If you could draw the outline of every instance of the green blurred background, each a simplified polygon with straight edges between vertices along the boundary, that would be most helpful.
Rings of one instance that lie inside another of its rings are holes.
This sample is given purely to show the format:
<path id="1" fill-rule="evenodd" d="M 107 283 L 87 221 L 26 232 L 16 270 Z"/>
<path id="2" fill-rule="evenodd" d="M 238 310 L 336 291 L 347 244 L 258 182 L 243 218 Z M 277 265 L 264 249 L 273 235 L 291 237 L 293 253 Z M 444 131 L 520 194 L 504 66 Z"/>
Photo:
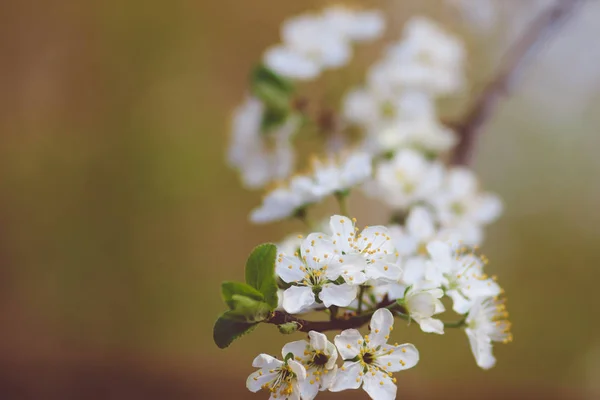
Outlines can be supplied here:
<path id="1" fill-rule="evenodd" d="M 1 399 L 120 399 L 267 398 L 266 394 L 251 395 L 244 386 L 254 356 L 261 352 L 277 354 L 289 337 L 280 336 L 273 326 L 262 326 L 224 351 L 212 343 L 212 323 L 223 309 L 218 286 L 222 280 L 242 279 L 245 257 L 257 243 L 277 240 L 300 226 L 292 223 L 253 227 L 247 220 L 248 211 L 260 202 L 260 193 L 246 192 L 223 161 L 231 111 L 244 97 L 247 74 L 265 47 L 277 41 L 279 24 L 288 16 L 332 1 L 203 0 L 93 2 L 6 0 L 0 7 L 0 390 Z M 600 31 L 600 5 L 590 1 L 544 46 L 527 69 L 513 95 L 502 104 L 485 129 L 474 165 L 486 187 L 504 197 L 506 215 L 489 229 L 484 250 L 507 292 L 515 342 L 495 349 L 499 364 L 489 372 L 476 368 L 464 333 L 452 330 L 442 337 L 422 334 L 416 327 L 396 328 L 394 341 L 414 343 L 422 352 L 419 366 L 398 376 L 400 398 L 600 398 L 600 330 L 595 292 L 600 274 L 599 252 L 600 150 L 600 51 L 593 48 Z M 548 6 L 551 0 L 495 1 L 501 6 L 496 27 L 483 31 L 472 26 L 442 0 L 376 0 L 353 3 L 384 8 L 391 26 L 388 38 L 398 38 L 405 20 L 418 13 L 432 16 L 468 42 L 470 91 L 444 108 L 450 117 L 458 116 L 470 98 L 481 89 L 501 54 L 538 7 Z M 326 76 L 334 90 L 347 82 L 359 82 L 365 66 L 382 48 L 376 44 L 359 48 L 355 67 Z M 380 219 L 380 214 L 359 198 L 350 203 L 363 225 Z M 322 398 L 366 398 L 366 394 L 344 392 Z M 314 84 L 307 91 L 323 95 Z"/>

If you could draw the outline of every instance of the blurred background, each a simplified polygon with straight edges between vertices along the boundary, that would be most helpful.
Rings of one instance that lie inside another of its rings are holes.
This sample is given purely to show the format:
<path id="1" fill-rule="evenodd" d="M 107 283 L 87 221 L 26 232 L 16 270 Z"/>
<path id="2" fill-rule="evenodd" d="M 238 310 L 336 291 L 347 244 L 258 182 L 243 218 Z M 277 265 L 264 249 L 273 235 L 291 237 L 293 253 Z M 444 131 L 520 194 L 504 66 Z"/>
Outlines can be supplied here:
<path id="1" fill-rule="evenodd" d="M 262 399 L 266 394 L 249 394 L 244 385 L 254 356 L 261 352 L 277 354 L 289 337 L 282 337 L 273 326 L 264 326 L 222 351 L 212 341 L 212 324 L 225 307 L 220 300 L 221 280 L 242 280 L 245 257 L 260 242 L 277 241 L 300 226 L 293 223 L 253 227 L 246 218 L 262 194 L 245 191 L 224 160 L 231 111 L 245 96 L 247 73 L 267 46 L 278 41 L 279 24 L 288 16 L 333 3 L 329 1 L 199 0 L 94 2 L 6 0 L 0 6 L 0 364 L 0 399 Z M 600 275 L 600 178 L 600 134 L 600 48 L 600 2 L 587 0 L 534 57 L 511 96 L 503 101 L 483 132 L 473 164 L 486 188 L 504 197 L 506 214 L 489 229 L 484 251 L 508 296 L 515 343 L 496 346 L 497 367 L 485 372 L 476 367 L 464 333 L 452 330 L 443 337 L 424 335 L 413 326 L 394 330 L 397 342 L 413 342 L 423 355 L 418 367 L 398 375 L 399 398 L 504 398 L 600 399 L 600 339 L 595 292 Z M 444 106 L 448 117 L 456 119 L 489 79 L 502 53 L 539 9 L 552 4 L 551 0 L 476 0 L 461 9 L 469 0 L 354 1 L 353 5 L 381 7 L 389 19 L 388 39 L 398 39 L 405 20 L 416 14 L 431 16 L 452 32 L 464 37 L 469 49 L 469 92 Z M 381 43 L 359 47 L 352 67 L 325 76 L 336 87 L 361 81 L 366 65 L 381 53 Z M 363 225 L 379 218 L 361 199 L 352 199 L 352 209 Z M 367 398 L 365 393 L 324 394 L 324 398 Z M 324 89 L 309 85 L 306 92 L 321 96 Z"/>

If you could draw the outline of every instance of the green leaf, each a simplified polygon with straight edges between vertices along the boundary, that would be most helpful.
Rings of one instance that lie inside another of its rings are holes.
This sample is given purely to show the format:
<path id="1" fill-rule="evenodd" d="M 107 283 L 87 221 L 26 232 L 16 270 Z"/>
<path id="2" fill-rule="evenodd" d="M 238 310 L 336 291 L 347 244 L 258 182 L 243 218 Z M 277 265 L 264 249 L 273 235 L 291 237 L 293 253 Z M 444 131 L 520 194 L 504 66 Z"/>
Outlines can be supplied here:
<path id="1" fill-rule="evenodd" d="M 261 100 L 267 106 L 267 110 L 273 110 L 278 112 L 287 117 L 291 107 L 291 98 L 288 94 L 269 84 L 265 83 L 257 83 L 253 88 L 252 93 Z"/>
<path id="2" fill-rule="evenodd" d="M 294 321 L 286 323 L 279 325 L 278 326 L 279 332 L 283 334 L 291 334 L 295 332 L 300 328 L 300 324 Z"/>
<path id="3" fill-rule="evenodd" d="M 270 108 L 266 108 L 263 113 L 261 124 L 261 132 L 266 133 L 284 124 L 287 119 L 289 114 L 287 110 L 282 111 L 277 109 Z"/>
<path id="4" fill-rule="evenodd" d="M 221 315 L 217 320 L 214 326 L 213 333 L 213 338 L 215 343 L 219 348 L 223 349 L 229 346 L 233 341 L 250 332 L 256 327 L 257 323 L 253 322 L 247 322 L 236 319 L 231 315 L 231 310 Z"/>
<path id="5" fill-rule="evenodd" d="M 246 264 L 245 275 L 246 283 L 259 291 L 264 296 L 264 300 L 273 310 L 278 306 L 277 283 L 275 272 L 275 261 L 277 254 L 277 247 L 273 244 L 268 243 L 258 246 L 253 250 L 248 259 Z"/>
<path id="6" fill-rule="evenodd" d="M 259 291 L 247 284 L 238 282 L 225 281 L 227 282 L 223 282 L 221 286 L 223 299 L 228 306 L 232 309 L 234 308 L 234 303 L 232 300 L 234 295 L 239 295 L 247 297 L 254 300 L 260 301 L 264 301 L 264 296 Z"/>
<path id="7" fill-rule="evenodd" d="M 258 322 L 263 321 L 271 315 L 272 309 L 269 305 L 262 301 L 257 301 L 242 295 L 233 295 L 231 301 L 233 305 L 230 315 L 235 318 L 249 322 Z"/>
<path id="8" fill-rule="evenodd" d="M 292 81 L 283 77 L 276 73 L 274 71 L 263 65 L 259 65 L 254 68 L 251 74 L 250 81 L 251 79 L 251 87 L 253 88 L 259 84 L 263 84 L 271 86 L 284 93 L 290 95 L 294 91 L 294 87 Z"/>

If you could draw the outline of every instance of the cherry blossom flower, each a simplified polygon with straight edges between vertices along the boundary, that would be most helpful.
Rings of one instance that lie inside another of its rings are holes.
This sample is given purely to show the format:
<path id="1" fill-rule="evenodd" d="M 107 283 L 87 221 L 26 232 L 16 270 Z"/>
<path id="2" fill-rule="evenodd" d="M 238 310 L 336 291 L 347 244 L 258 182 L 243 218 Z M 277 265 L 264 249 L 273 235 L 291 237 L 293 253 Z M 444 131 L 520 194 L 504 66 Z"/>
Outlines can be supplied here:
<path id="1" fill-rule="evenodd" d="M 444 287 L 445 294 L 453 300 L 453 310 L 460 314 L 467 314 L 477 298 L 484 298 L 497 296 L 501 293 L 501 289 L 495 281 L 483 272 L 483 260 L 461 249 L 453 250 L 451 246 L 446 243 L 436 241 L 428 244 L 427 249 L 431 259 L 427 264 L 426 278 L 432 285 Z"/>
<path id="2" fill-rule="evenodd" d="M 322 333 L 311 331 L 308 333 L 309 341 L 303 340 L 292 342 L 285 345 L 282 352 L 286 354 L 291 353 L 294 355 L 294 359 L 302 364 L 306 370 L 306 379 L 300 383 L 300 389 L 302 400 L 311 400 L 321 391 L 328 390 L 334 381 L 337 371 L 336 361 L 338 356 L 337 350 L 333 343 L 329 342 L 326 336 Z"/>
<path id="3" fill-rule="evenodd" d="M 320 302 L 326 307 L 333 305 L 345 307 L 349 305 L 355 298 L 357 294 L 357 287 L 352 284 L 345 283 L 339 284 L 335 282 L 342 272 L 341 261 L 337 251 L 331 239 L 324 234 L 318 233 L 311 233 L 302 243 L 300 253 L 292 256 L 279 252 L 276 262 L 276 271 L 278 275 L 284 282 L 292 284 L 283 294 L 283 308 L 290 313 L 298 313 Z"/>
<path id="4" fill-rule="evenodd" d="M 484 369 L 489 369 L 495 365 L 496 360 L 492 353 L 492 342 L 497 342 L 508 343 L 512 341 L 512 334 L 510 333 L 511 323 L 507 320 L 508 314 L 505 306 L 504 301 L 494 298 L 486 298 L 480 297 L 475 300 L 466 320 L 466 332 L 469 339 L 470 345 L 478 366 Z"/>
<path id="5" fill-rule="evenodd" d="M 404 149 L 397 153 L 392 160 L 381 162 L 376 168 L 374 181 L 364 187 L 368 195 L 376 197 L 396 209 L 405 209 L 418 202 L 428 200 L 438 191 L 443 178 L 444 169 L 440 163 L 428 161 L 421 153 L 410 149 Z"/>
<path id="6" fill-rule="evenodd" d="M 252 392 L 256 392 L 262 389 L 267 390 L 271 393 L 270 399 L 301 400 L 299 384 L 306 379 L 306 371 L 302 364 L 292 359 L 282 361 L 266 354 L 261 354 L 254 359 L 252 366 L 260 369 L 251 374 L 246 381 L 247 388 Z"/>
<path id="7" fill-rule="evenodd" d="M 415 367 L 419 360 L 419 352 L 412 344 L 392 345 L 386 344 L 393 328 L 393 315 L 388 309 L 379 309 L 373 314 L 370 324 L 370 334 L 363 337 L 356 329 L 348 329 L 335 337 L 334 342 L 345 362 L 338 372 L 336 379 L 330 390 L 336 392 L 348 389 L 357 389 L 362 387 L 373 400 L 390 400 L 395 399 L 397 389 L 396 380 L 391 373 Z"/>
<path id="8" fill-rule="evenodd" d="M 355 221 L 343 216 L 335 215 L 330 218 L 330 227 L 332 234 L 333 243 L 338 251 L 341 274 L 346 281 L 358 285 L 369 280 L 395 282 L 401 277 L 402 270 L 397 263 L 397 253 L 392 243 L 386 227 L 382 226 L 365 227 L 360 233 L 355 226 Z"/>
<path id="9" fill-rule="evenodd" d="M 232 136 L 228 154 L 229 165 L 239 170 L 243 182 L 246 187 L 256 189 L 264 186 L 271 181 L 285 179 L 291 174 L 295 159 L 290 140 L 292 136 L 296 131 L 298 126 L 298 119 L 291 118 L 281 126 L 267 133 L 261 132 L 261 123 L 263 116 L 264 106 L 260 100 L 254 97 L 248 97 L 245 101 L 234 113 L 232 128 Z"/>

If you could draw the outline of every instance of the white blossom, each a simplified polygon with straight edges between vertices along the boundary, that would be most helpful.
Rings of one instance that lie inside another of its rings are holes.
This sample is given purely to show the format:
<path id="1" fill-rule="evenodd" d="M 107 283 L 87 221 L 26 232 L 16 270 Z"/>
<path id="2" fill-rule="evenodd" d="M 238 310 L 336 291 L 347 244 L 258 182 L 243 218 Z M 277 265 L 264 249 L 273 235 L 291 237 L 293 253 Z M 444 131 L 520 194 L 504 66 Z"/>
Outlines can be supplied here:
<path id="1" fill-rule="evenodd" d="M 292 216 L 299 210 L 308 205 L 320 200 L 320 197 L 315 195 L 313 189 L 313 183 L 310 178 L 303 176 L 296 176 L 291 179 L 287 185 L 278 187 L 265 195 L 261 206 L 253 210 L 250 216 L 250 220 L 255 223 L 265 223 L 284 219 Z"/>
<path id="2" fill-rule="evenodd" d="M 355 221 L 343 216 L 335 215 L 330 218 L 330 226 L 333 242 L 340 254 L 339 259 L 341 274 L 347 282 L 358 285 L 368 280 L 394 282 L 400 278 L 402 270 L 396 262 L 398 255 L 392 243 L 386 227 L 382 226 L 365 227 L 360 233 L 355 226 Z"/>
<path id="3" fill-rule="evenodd" d="M 306 370 L 306 379 L 300 383 L 300 389 L 302 400 L 311 400 L 315 398 L 319 391 L 328 390 L 334 381 L 337 371 L 336 361 L 338 356 L 337 350 L 334 344 L 328 341 L 327 337 L 322 333 L 312 331 L 308 332 L 309 340 L 302 340 L 289 343 L 284 346 L 282 352 L 286 354 L 291 353 L 294 355 L 294 359 L 302 364 Z"/>
<path id="4" fill-rule="evenodd" d="M 297 233 L 291 234 L 286 236 L 283 240 L 277 243 L 277 249 L 278 253 L 293 254 L 299 251 L 301 244 L 303 240 L 301 234 Z"/>
<path id="5" fill-rule="evenodd" d="M 268 390 L 271 394 L 270 399 L 297 400 L 301 400 L 299 384 L 306 379 L 306 370 L 300 363 L 292 359 L 286 361 L 282 361 L 266 354 L 261 354 L 254 359 L 252 366 L 260 369 L 253 373 L 247 378 L 246 385 L 250 391 L 256 392 L 262 389 Z"/>
<path id="6" fill-rule="evenodd" d="M 398 209 L 405 209 L 418 202 L 429 200 L 438 190 L 443 178 L 443 166 L 438 162 L 430 162 L 419 152 L 409 149 L 404 149 L 399 152 L 390 160 L 382 162 L 376 167 L 374 181 L 365 187 L 368 195 L 374 196 L 385 202 L 392 207 Z"/>
<path id="7" fill-rule="evenodd" d="M 290 313 L 298 313 L 314 306 L 317 302 L 322 302 L 325 307 L 329 307 L 333 305 L 344 307 L 349 305 L 357 296 L 357 287 L 348 283 L 337 284 L 333 282 L 342 274 L 341 260 L 333 242 L 327 235 L 320 233 L 311 233 L 302 243 L 300 253 L 292 256 L 279 252 L 276 262 L 276 273 L 284 282 L 293 284 L 283 292 L 283 308 Z"/>
<path id="8" fill-rule="evenodd" d="M 382 12 L 375 10 L 369 10 L 363 11 L 355 10 L 342 6 L 332 6 L 324 10 L 324 15 L 325 23 L 329 25 L 343 37 L 351 41 L 357 42 L 373 40 L 381 36 L 385 27 L 385 23 Z"/>
<path id="9" fill-rule="evenodd" d="M 348 92 L 344 98 L 343 109 L 343 114 L 348 122 L 361 126 L 370 136 L 377 136 L 381 132 L 404 121 L 411 121 L 417 119 L 434 118 L 434 106 L 430 96 L 421 92 L 405 92 L 398 94 L 386 91 L 382 92 L 368 87 L 354 89 Z"/>
<path id="10" fill-rule="evenodd" d="M 423 17 L 415 17 L 406 24 L 403 39 L 397 44 L 389 48 L 385 58 L 371 69 L 369 77 L 370 84 L 379 88 L 397 91 L 403 89 L 422 90 L 435 95 L 449 94 L 456 91 L 462 87 L 464 82 L 464 47 L 462 43 L 442 30 L 433 22 Z"/>
<path id="11" fill-rule="evenodd" d="M 348 329 L 335 337 L 334 342 L 341 356 L 345 361 L 343 365 L 338 371 L 337 377 L 330 390 L 336 392 L 348 389 L 357 389 L 362 387 L 373 400 L 393 400 L 396 396 L 396 378 L 392 378 L 392 372 L 396 372 L 414 367 L 419 362 L 419 352 L 412 344 L 392 345 L 386 344 L 393 328 L 393 315 L 388 309 L 379 309 L 373 315 L 370 322 L 370 334 L 363 337 L 356 329 Z"/>
<path id="12" fill-rule="evenodd" d="M 420 150 L 434 153 L 438 153 L 448 151 L 456 144 L 457 140 L 456 136 L 453 131 L 445 127 L 433 118 L 421 118 L 417 119 L 408 119 L 400 120 L 382 131 L 378 136 L 378 143 L 381 152 L 392 152 L 405 147 L 413 147 Z"/>
<path id="13" fill-rule="evenodd" d="M 438 319 L 432 317 L 435 315 L 444 312 L 445 309 L 440 299 L 445 295 L 442 289 L 421 284 L 418 284 L 410 287 L 406 293 L 403 303 L 411 318 L 417 322 L 423 332 L 442 334 L 444 333 L 444 324 Z"/>
<path id="14" fill-rule="evenodd" d="M 248 97 L 245 101 L 235 112 L 233 117 L 231 142 L 228 152 L 228 160 L 230 165 L 239 170 L 244 185 L 250 188 L 261 188 L 271 181 L 283 179 L 289 176 L 292 170 L 295 159 L 290 140 L 292 136 L 296 131 L 298 126 L 298 120 L 292 117 L 282 125 L 269 132 L 262 132 L 261 125 L 264 109 L 263 103 L 255 97 Z"/>
<path id="15" fill-rule="evenodd" d="M 312 175 L 314 178 L 314 186 L 313 190 L 316 195 L 322 197 L 333 194 L 337 192 L 343 192 L 364 182 L 372 176 L 372 161 L 371 156 L 365 153 L 358 152 L 350 153 L 344 160 L 338 161 L 332 157 L 325 161 L 315 159 L 312 166 L 313 170 Z"/>
<path id="16" fill-rule="evenodd" d="M 474 304 L 475 299 L 482 297 L 493 297 L 501 294 L 501 289 L 495 281 L 483 272 L 483 260 L 461 249 L 454 251 L 449 244 L 438 241 L 433 241 L 426 246 L 430 257 L 427 266 L 425 278 L 433 285 L 443 287 L 445 294 L 453 300 L 453 310 L 460 314 L 466 314 Z"/>
<path id="17" fill-rule="evenodd" d="M 492 342 L 500 342 L 507 343 L 512 341 L 512 334 L 510 333 L 511 323 L 506 319 L 508 316 L 504 302 L 494 298 L 484 298 L 480 297 L 475 300 L 471 309 L 466 319 L 466 332 L 469 339 L 470 345 L 478 366 L 485 369 L 488 369 L 494 366 L 496 361 L 492 353 Z"/>
<path id="18" fill-rule="evenodd" d="M 436 221 L 436 215 L 424 206 L 416 206 L 411 208 L 405 222 L 404 226 L 397 225 L 393 225 L 389 227 L 392 240 L 401 257 L 409 258 L 412 257 L 419 257 L 423 258 L 428 255 L 427 248 L 427 243 L 438 240 L 451 243 L 457 243 L 463 240 L 461 232 L 450 228 L 439 227 Z"/>
<path id="19" fill-rule="evenodd" d="M 477 179 L 473 172 L 463 167 L 455 167 L 448 171 L 441 189 L 437 195 L 431 199 L 431 203 L 434 207 L 440 221 L 443 226 L 452 228 L 462 233 L 462 239 L 472 245 L 479 245 L 483 238 L 482 226 L 489 224 L 498 218 L 502 211 L 502 203 L 495 194 L 479 192 Z"/>
<path id="20" fill-rule="evenodd" d="M 306 80 L 314 78 L 324 69 L 341 67 L 349 61 L 352 51 L 349 41 L 334 28 L 322 15 L 312 14 L 306 14 L 287 20 L 282 26 L 281 36 L 283 44 L 272 47 L 264 54 L 264 61 L 267 66 L 279 74 L 292 79 Z"/>

